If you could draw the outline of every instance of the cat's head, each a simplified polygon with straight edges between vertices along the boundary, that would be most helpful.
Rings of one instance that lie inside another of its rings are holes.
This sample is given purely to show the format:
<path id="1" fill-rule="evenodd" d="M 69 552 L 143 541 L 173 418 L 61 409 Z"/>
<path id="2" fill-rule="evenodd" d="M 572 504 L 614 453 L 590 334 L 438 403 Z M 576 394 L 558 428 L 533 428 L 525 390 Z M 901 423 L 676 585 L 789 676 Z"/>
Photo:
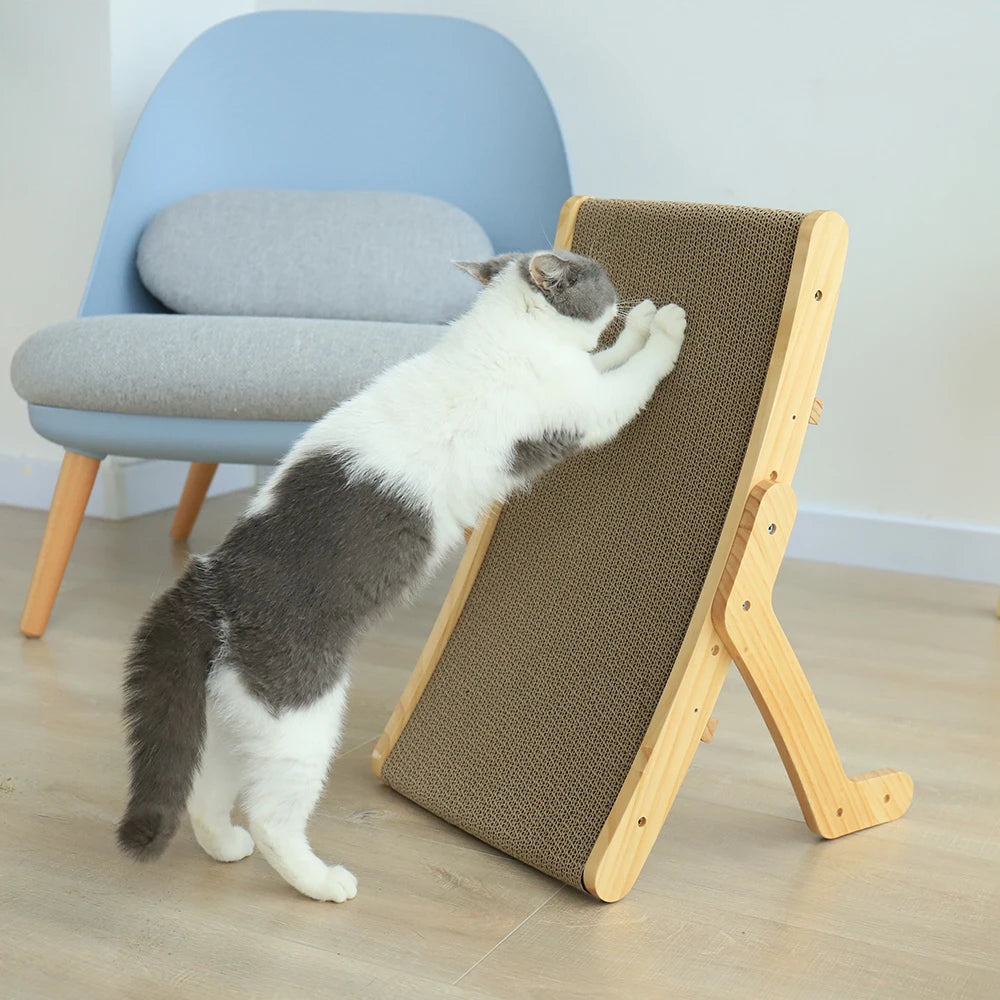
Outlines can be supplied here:
<path id="1" fill-rule="evenodd" d="M 579 332 L 582 345 L 589 350 L 596 346 L 598 337 L 617 312 L 617 294 L 602 265 L 596 260 L 564 250 L 529 253 L 507 253 L 482 262 L 456 261 L 456 265 L 487 286 L 501 278 L 504 284 L 514 284 L 510 291 L 522 293 L 527 301 L 554 314 L 581 322 Z"/>

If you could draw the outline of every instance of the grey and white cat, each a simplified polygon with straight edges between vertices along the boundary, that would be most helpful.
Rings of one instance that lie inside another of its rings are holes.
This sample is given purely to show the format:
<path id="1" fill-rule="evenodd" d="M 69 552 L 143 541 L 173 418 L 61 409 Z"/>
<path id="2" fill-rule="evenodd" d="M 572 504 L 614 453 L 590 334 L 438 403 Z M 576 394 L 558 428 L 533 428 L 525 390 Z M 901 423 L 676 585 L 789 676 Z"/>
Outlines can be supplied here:
<path id="1" fill-rule="evenodd" d="M 173 835 L 186 805 L 198 844 L 217 861 L 239 861 L 257 848 L 286 881 L 308 897 L 340 902 L 356 896 L 356 878 L 342 866 L 328 866 L 313 853 L 305 832 L 339 739 L 346 698 L 348 660 L 354 643 L 379 613 L 404 599 L 454 548 L 486 509 L 572 453 L 606 443 L 640 411 L 678 359 L 687 320 L 681 307 L 645 301 L 633 307 L 614 346 L 596 353 L 599 336 L 618 311 L 615 291 L 600 263 L 558 251 L 505 255 L 483 262 L 458 264 L 486 286 L 469 312 L 451 325 L 435 347 L 388 370 L 358 395 L 334 409 L 302 435 L 219 547 L 207 556 L 193 558 L 179 581 L 155 601 L 135 634 L 125 676 L 125 713 L 131 757 L 130 801 L 117 833 L 121 849 L 140 859 L 157 858 Z M 232 823 L 231 810 L 240 802 L 250 830 Z"/>

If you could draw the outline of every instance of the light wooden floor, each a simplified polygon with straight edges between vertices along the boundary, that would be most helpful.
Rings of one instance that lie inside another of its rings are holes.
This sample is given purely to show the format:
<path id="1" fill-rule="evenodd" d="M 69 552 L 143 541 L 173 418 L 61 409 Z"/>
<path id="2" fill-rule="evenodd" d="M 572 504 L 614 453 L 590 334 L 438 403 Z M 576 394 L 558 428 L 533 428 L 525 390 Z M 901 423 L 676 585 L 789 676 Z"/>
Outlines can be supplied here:
<path id="1" fill-rule="evenodd" d="M 722 695 L 716 741 L 700 750 L 637 889 L 620 904 L 601 905 L 474 841 L 374 781 L 369 752 L 422 644 L 446 581 L 367 640 L 359 654 L 347 738 L 311 830 L 319 853 L 349 866 L 360 879 L 359 897 L 343 907 L 297 897 L 257 856 L 235 865 L 217 865 L 201 853 L 185 825 L 161 862 L 139 867 L 117 854 L 111 833 L 124 799 L 125 765 L 118 719 L 120 666 L 128 634 L 152 595 L 167 584 L 185 555 L 170 548 L 167 512 L 119 524 L 86 522 L 45 641 L 22 641 L 15 629 L 43 521 L 39 514 L 0 508 L 0 996 L 22 998 L 326 997 L 673 998 L 991 1000 L 1000 996 L 1000 640 L 991 587 L 800 563 L 785 566 L 776 603 L 817 692 L 849 773 L 890 765 L 909 769 L 916 781 L 915 805 L 902 821 L 826 844 L 808 833 L 769 737 L 735 669 Z M 210 500 L 192 539 L 193 551 L 204 551 L 220 538 L 243 499 Z"/>

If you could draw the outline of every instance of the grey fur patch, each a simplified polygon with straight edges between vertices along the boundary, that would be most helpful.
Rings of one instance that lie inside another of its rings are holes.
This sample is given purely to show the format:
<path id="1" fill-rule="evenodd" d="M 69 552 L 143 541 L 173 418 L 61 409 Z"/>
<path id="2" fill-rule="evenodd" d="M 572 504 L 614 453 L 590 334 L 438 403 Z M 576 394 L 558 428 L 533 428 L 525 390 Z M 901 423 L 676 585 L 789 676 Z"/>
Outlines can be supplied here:
<path id="1" fill-rule="evenodd" d="M 218 646 L 214 611 L 207 586 L 208 572 L 202 561 L 192 560 L 181 578 L 155 601 L 136 631 L 126 666 L 124 686 L 124 709 L 131 768 L 130 798 L 126 814 L 118 828 L 118 843 L 123 850 L 140 860 L 153 860 L 162 853 L 176 829 L 179 815 L 187 800 L 205 739 L 206 676 Z"/>
<path id="2" fill-rule="evenodd" d="M 582 435 L 576 431 L 562 429 L 548 432 L 538 439 L 522 439 L 515 443 L 511 459 L 511 471 L 515 474 L 530 480 L 535 478 L 572 455 L 579 450 Z"/>
<path id="3" fill-rule="evenodd" d="M 595 321 L 617 302 L 617 294 L 602 265 L 594 259 L 560 250 L 532 255 L 529 265 L 529 278 L 558 312 L 566 316 L 591 322 Z"/>
<path id="4" fill-rule="evenodd" d="M 509 253 L 481 262 L 460 261 L 455 264 L 486 285 L 512 261 L 516 261 L 522 280 L 542 294 L 557 311 L 566 316 L 591 322 L 596 320 L 617 303 L 617 294 L 603 266 L 596 260 L 564 250 L 533 253 Z"/>
<path id="5" fill-rule="evenodd" d="M 247 688 L 273 712 L 313 703 L 343 678 L 348 653 L 374 617 L 406 595 L 425 572 L 432 550 L 432 523 L 428 514 L 394 496 L 374 481 L 350 481 L 344 456 L 327 454 L 308 457 L 290 466 L 274 488 L 267 510 L 241 519 L 208 559 L 192 559 L 182 577 L 152 605 L 136 633 L 126 670 L 125 712 L 131 756 L 131 796 L 117 835 L 122 849 L 143 860 L 158 857 L 174 832 L 191 789 L 205 739 L 206 681 L 213 663 L 220 658 L 237 670 Z"/>
<path id="6" fill-rule="evenodd" d="M 347 655 L 362 632 L 379 613 L 403 598 L 422 576 L 432 551 L 432 524 L 428 514 L 402 501 L 371 480 L 349 481 L 345 458 L 322 453 L 292 464 L 275 486 L 268 509 L 239 522 L 213 555 L 212 576 L 219 615 L 228 621 L 227 661 L 239 672 L 248 689 L 274 711 L 305 706 L 319 698 L 343 677 Z"/>

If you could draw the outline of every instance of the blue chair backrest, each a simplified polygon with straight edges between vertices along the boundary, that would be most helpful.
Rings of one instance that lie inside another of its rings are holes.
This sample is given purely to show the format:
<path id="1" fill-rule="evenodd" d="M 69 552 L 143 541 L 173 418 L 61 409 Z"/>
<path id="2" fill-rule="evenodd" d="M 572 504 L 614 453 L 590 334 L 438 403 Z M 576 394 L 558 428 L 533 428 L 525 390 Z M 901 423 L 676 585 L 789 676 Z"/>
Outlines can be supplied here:
<path id="1" fill-rule="evenodd" d="M 466 210 L 484 226 L 498 252 L 551 246 L 560 205 L 570 194 L 569 172 L 560 130 L 547 95 L 529 62 L 508 40 L 481 25 L 446 17 L 309 11 L 253 13 L 221 23 L 197 38 L 176 60 L 153 93 L 136 127 L 113 195 L 80 314 L 163 311 L 141 285 L 135 266 L 135 250 L 146 223 L 164 206 L 196 192 L 233 187 L 407 191 L 437 196 Z"/>

